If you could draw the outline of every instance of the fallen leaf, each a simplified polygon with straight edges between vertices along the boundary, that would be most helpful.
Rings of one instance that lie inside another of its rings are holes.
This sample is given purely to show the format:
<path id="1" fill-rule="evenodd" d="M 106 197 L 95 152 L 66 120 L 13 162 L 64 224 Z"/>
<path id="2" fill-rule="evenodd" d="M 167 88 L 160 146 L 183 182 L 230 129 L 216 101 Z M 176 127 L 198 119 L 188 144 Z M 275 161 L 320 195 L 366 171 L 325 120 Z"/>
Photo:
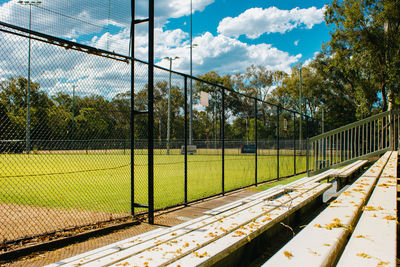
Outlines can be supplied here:
<path id="1" fill-rule="evenodd" d="M 384 265 L 388 265 L 389 263 L 390 262 L 386 262 L 380 261 L 377 265 L 377 267 L 382 267 Z"/>
<path id="2" fill-rule="evenodd" d="M 294 256 L 293 255 L 291 252 L 285 251 L 284 251 L 284 255 L 289 259 L 290 259 Z"/>
<path id="3" fill-rule="evenodd" d="M 389 215 L 386 216 L 382 218 L 388 220 L 396 220 L 397 218 L 393 216 Z"/>
<path id="4" fill-rule="evenodd" d="M 365 253 L 359 253 L 355 255 L 363 258 L 368 258 L 368 259 L 372 257 Z"/>

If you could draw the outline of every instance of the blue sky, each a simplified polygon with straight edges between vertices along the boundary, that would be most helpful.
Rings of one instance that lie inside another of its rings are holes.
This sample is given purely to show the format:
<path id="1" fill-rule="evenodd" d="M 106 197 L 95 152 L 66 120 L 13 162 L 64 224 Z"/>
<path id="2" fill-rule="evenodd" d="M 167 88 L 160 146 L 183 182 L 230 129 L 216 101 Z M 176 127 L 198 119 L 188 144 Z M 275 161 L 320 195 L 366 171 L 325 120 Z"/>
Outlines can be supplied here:
<path id="1" fill-rule="evenodd" d="M 223 73 L 230 73 L 238 71 L 243 71 L 248 64 L 264 65 L 271 69 L 289 71 L 290 67 L 302 62 L 303 63 L 308 61 L 314 57 L 316 52 L 320 51 L 322 43 L 329 40 L 329 29 L 325 24 L 321 16 L 324 5 L 329 4 L 331 1 L 317 1 L 313 0 L 299 1 L 292 1 L 286 0 L 276 1 L 272 0 L 268 1 L 256 0 L 249 1 L 229 0 L 215 0 L 202 10 L 193 12 L 193 35 L 195 39 L 210 33 L 215 39 L 219 36 L 225 35 L 249 46 L 253 45 L 257 46 L 265 44 L 276 49 L 275 54 L 273 50 L 271 54 L 277 56 L 274 58 L 266 58 L 262 60 L 246 61 L 243 65 L 243 60 L 238 60 L 236 63 L 242 67 L 236 70 L 232 66 L 225 68 L 221 65 L 214 66 L 217 71 Z M 266 16 L 276 16 L 275 20 L 271 21 L 263 19 L 251 25 L 243 31 L 249 33 L 256 28 L 260 33 L 265 32 L 258 37 L 251 37 L 239 33 L 238 37 L 227 34 L 218 30 L 222 22 L 228 17 L 238 20 L 242 17 L 243 24 L 247 24 L 246 18 L 242 16 L 248 12 L 248 20 L 262 12 Z M 165 31 L 180 29 L 189 34 L 190 29 L 189 26 L 190 20 L 188 15 L 176 18 L 169 18 L 162 28 Z M 304 18 L 315 16 L 313 23 L 307 25 L 300 21 L 296 21 L 296 14 L 285 14 L 296 9 L 304 12 Z M 208 60 L 210 65 L 206 66 L 197 64 L 195 73 L 205 72 L 213 69 L 212 60 Z M 279 27 L 279 24 L 283 25 L 286 23 L 294 24 L 291 29 L 276 31 L 268 31 L 268 28 Z M 232 54 L 226 52 L 226 57 L 224 61 L 229 65 L 233 64 Z M 180 67 L 184 68 L 187 64 L 182 63 Z M 195 54 L 198 47 L 196 47 L 193 52 Z M 250 10 L 257 11 L 251 14 Z M 276 13 L 272 10 L 275 6 Z M 276 63 L 281 60 L 281 64 Z M 290 21 L 291 16 L 294 18 Z"/>
<path id="2" fill-rule="evenodd" d="M 218 35 L 217 28 L 220 22 L 226 17 L 236 17 L 251 8 L 261 8 L 266 9 L 270 7 L 276 7 L 282 10 L 290 10 L 294 8 L 306 9 L 312 7 L 322 8 L 326 4 L 330 3 L 330 1 L 312 0 L 297 1 L 289 0 L 273 1 L 275 0 L 253 0 L 249 1 L 231 0 L 217 0 L 211 4 L 202 12 L 195 12 L 193 15 L 193 32 L 194 36 L 198 36 L 208 31 L 214 35 Z M 250 44 L 268 43 L 281 50 L 286 51 L 293 55 L 302 53 L 302 62 L 313 57 L 315 52 L 320 50 L 322 42 L 329 41 L 329 30 L 323 21 L 322 23 L 314 25 L 312 29 L 306 29 L 303 25 L 283 34 L 277 33 L 264 34 L 259 38 L 253 40 L 241 35 L 238 39 L 241 41 Z M 187 32 L 190 32 L 189 16 L 185 16 L 180 18 L 172 18 L 163 28 L 167 30 L 174 29 L 182 29 Z"/>
<path id="3" fill-rule="evenodd" d="M 193 74 L 197 75 L 216 70 L 220 74 L 232 74 L 245 71 L 250 65 L 260 65 L 272 70 L 280 70 L 289 72 L 294 65 L 309 62 L 321 48 L 322 43 L 329 40 L 329 30 L 323 19 L 324 5 L 329 4 L 328 0 L 317 1 L 311 0 L 296 1 L 292 0 L 193 0 L 193 43 L 198 45 L 193 49 Z M 32 29 L 56 36 L 128 55 L 130 23 L 130 1 L 124 0 L 97 1 L 65 0 L 43 0 L 39 7 L 32 7 Z M 189 44 L 190 0 L 156 0 L 155 56 L 156 64 L 169 68 L 169 62 L 164 57 L 180 57 L 173 64 L 173 69 L 188 74 L 190 69 Z M 0 20 L 9 23 L 28 28 L 29 7 L 20 5 L 17 0 L 0 0 Z M 148 48 L 146 25 L 138 25 L 136 29 L 136 38 L 135 57 L 146 61 Z M 90 87 L 103 77 L 110 75 L 113 68 L 104 69 L 94 66 L 89 66 L 95 70 L 88 76 L 71 76 L 71 81 L 79 80 Z M 147 17 L 148 0 L 136 0 L 136 17 Z M 88 68 L 84 55 L 79 60 L 71 61 L 75 66 L 68 66 L 68 69 Z M 50 73 L 55 71 L 55 61 L 48 65 L 42 64 L 40 73 Z M 11 75 L 12 64 L 0 56 L 0 60 L 3 70 Z M 68 57 L 62 50 L 53 50 L 54 58 L 60 52 L 59 58 Z M 19 44 L 6 43 L 11 49 L 17 49 Z M 59 70 L 54 77 L 61 75 Z M 72 75 L 66 71 L 64 75 Z M 11 70 L 7 72 L 7 65 Z"/>

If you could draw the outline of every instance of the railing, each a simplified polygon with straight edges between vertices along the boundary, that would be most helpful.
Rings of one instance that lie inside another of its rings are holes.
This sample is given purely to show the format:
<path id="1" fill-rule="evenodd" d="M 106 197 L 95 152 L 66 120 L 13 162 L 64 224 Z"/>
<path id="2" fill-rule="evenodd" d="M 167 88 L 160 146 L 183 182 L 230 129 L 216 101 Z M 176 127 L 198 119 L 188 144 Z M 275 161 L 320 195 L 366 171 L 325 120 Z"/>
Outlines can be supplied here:
<path id="1" fill-rule="evenodd" d="M 389 150 L 393 150 L 397 149 L 399 144 L 400 120 L 399 111 L 388 111 L 350 124 L 314 137 L 309 139 L 309 146 L 311 150 L 308 169 L 316 173 L 332 167 L 346 164 L 352 161 L 377 155 Z"/>

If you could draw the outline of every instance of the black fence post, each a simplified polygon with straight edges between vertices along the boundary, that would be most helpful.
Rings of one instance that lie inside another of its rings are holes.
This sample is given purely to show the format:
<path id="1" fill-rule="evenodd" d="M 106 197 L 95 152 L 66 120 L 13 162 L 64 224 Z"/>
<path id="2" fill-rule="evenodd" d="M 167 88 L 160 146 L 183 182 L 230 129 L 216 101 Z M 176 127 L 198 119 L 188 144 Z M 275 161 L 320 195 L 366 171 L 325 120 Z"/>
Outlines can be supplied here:
<path id="1" fill-rule="evenodd" d="M 188 203 L 188 193 L 187 174 L 187 168 L 188 164 L 187 159 L 187 144 L 188 134 L 187 111 L 187 76 L 184 76 L 184 202 L 186 206 Z"/>
<path id="2" fill-rule="evenodd" d="M 293 120 L 294 118 L 293 125 L 293 140 L 294 152 L 293 156 L 294 154 L 294 175 L 296 175 L 296 113 L 293 113 Z"/>
<path id="3" fill-rule="evenodd" d="M 305 117 L 306 121 L 306 168 L 307 176 L 309 176 L 309 171 L 310 173 L 309 166 L 309 161 L 310 163 L 309 158 L 309 129 L 308 116 Z"/>
<path id="4" fill-rule="evenodd" d="M 279 181 L 279 154 L 280 146 L 279 142 L 280 144 L 279 131 L 279 122 L 280 122 L 279 118 L 280 110 L 279 106 L 277 106 L 277 140 L 276 138 L 277 142 L 277 178 Z"/>
<path id="5" fill-rule="evenodd" d="M 258 168 L 257 170 L 258 156 L 258 137 L 257 132 L 258 116 L 257 111 L 258 113 L 257 104 L 257 99 L 254 99 L 254 120 L 255 120 L 254 124 L 255 130 L 254 128 L 255 134 L 255 170 L 255 186 L 259 185 L 258 184 L 257 177 Z"/>
<path id="6" fill-rule="evenodd" d="M 134 117 L 135 113 L 134 106 L 134 51 L 134 40 L 132 39 L 130 48 L 131 54 L 131 88 L 130 105 L 131 103 L 130 112 L 130 147 L 131 151 L 130 156 L 131 164 L 130 169 L 131 173 L 130 177 L 131 181 L 131 215 L 134 216 L 135 214 L 135 208 L 134 204 L 135 199 L 134 194 Z M 134 38 L 134 34 L 135 6 L 135 1 L 131 0 L 131 14 L 132 18 L 131 25 L 131 39 Z M 124 155 L 125 153 L 125 145 L 124 147 Z"/>
<path id="7" fill-rule="evenodd" d="M 134 145 L 135 131 L 134 124 L 135 120 L 134 115 L 135 117 L 134 97 L 135 87 L 135 63 L 133 55 L 133 50 L 134 42 L 132 39 L 131 44 L 131 56 L 132 54 L 131 61 L 131 111 L 130 125 L 131 131 L 130 136 L 131 142 L 130 146 L 131 150 L 131 215 L 135 217 L 135 180 L 134 176 L 135 172 L 135 143 Z M 131 39 L 135 35 L 134 31 L 135 27 L 134 21 L 135 19 L 135 1 L 131 0 L 131 12 L 132 16 L 131 29 L 132 34 Z M 124 147 L 124 155 L 125 153 L 125 145 Z"/>
<path id="8" fill-rule="evenodd" d="M 154 128 L 153 130 L 154 122 L 154 0 L 149 0 L 149 25 L 148 41 L 149 45 L 148 72 L 148 218 L 149 224 L 154 224 Z"/>
<path id="9" fill-rule="evenodd" d="M 225 120 L 225 93 L 223 88 L 221 88 L 221 92 L 222 96 L 221 95 L 222 100 L 221 117 L 221 133 L 222 151 L 222 193 L 224 196 L 225 192 L 225 176 L 224 172 L 225 168 L 225 131 L 224 133 L 225 124 L 224 126 Z"/>

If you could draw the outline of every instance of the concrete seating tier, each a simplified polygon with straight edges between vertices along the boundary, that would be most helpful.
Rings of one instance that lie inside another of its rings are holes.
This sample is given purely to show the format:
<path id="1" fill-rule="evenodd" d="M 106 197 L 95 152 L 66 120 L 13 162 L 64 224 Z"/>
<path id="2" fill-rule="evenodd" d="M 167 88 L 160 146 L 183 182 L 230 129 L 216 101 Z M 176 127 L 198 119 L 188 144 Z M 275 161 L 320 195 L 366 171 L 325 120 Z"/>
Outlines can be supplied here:
<path id="1" fill-rule="evenodd" d="M 211 265 L 219 262 L 241 247 L 245 245 L 277 224 L 312 202 L 318 201 L 322 194 L 331 187 L 332 183 L 321 183 L 319 182 L 330 177 L 336 177 L 338 170 L 332 169 L 311 177 L 305 177 L 286 185 L 279 185 L 267 190 L 205 212 L 205 215 L 173 227 L 159 229 L 140 235 L 94 250 L 55 263 L 48 266 L 167 266 L 184 266 Z"/>
<path id="2" fill-rule="evenodd" d="M 397 166 L 397 152 L 387 152 L 319 215 L 288 243 L 262 266 L 333 266 L 339 261 L 339 266 L 363 266 L 367 264 L 377 266 L 395 266 L 396 252 L 396 186 Z M 349 242 L 346 246 L 348 236 L 353 232 Z M 343 257 L 338 258 L 344 248 Z M 357 222 L 361 213 L 363 213 L 358 224 Z"/>

